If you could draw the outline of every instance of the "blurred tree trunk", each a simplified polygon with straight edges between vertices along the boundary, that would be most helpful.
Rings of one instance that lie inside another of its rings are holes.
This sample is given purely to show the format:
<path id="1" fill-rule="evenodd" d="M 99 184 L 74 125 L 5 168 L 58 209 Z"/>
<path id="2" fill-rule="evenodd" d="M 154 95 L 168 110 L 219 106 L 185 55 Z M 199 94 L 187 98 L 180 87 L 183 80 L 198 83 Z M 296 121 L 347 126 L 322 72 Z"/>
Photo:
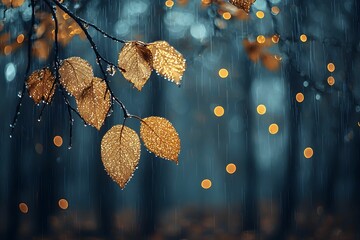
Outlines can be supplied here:
<path id="1" fill-rule="evenodd" d="M 162 169 L 159 169 L 162 159 L 156 157 L 152 154 L 147 153 L 142 155 L 147 157 L 149 159 L 144 159 L 143 163 L 144 172 L 141 183 L 139 212 L 140 218 L 140 233 L 143 238 L 147 238 L 155 232 L 159 218 L 160 210 L 164 209 L 163 192 L 164 185 L 163 182 L 163 177 L 166 173 L 160 173 Z M 161 106 L 164 106 L 164 89 L 161 89 L 162 83 L 164 83 L 163 79 L 157 75 L 153 74 L 150 80 L 152 87 L 152 94 L 150 104 L 148 107 L 149 111 L 145 114 L 150 115 L 158 116 L 165 116 Z M 162 2 L 156 1 L 151 3 L 151 8 L 150 12 L 151 16 L 149 20 L 149 28 L 151 29 L 152 37 L 150 34 L 149 38 L 144 41 L 153 41 L 163 39 L 162 34 L 163 7 Z"/>
<path id="2" fill-rule="evenodd" d="M 297 182 L 299 167 L 299 154 L 300 150 L 299 137 L 299 131 L 302 131 L 299 127 L 299 110 L 294 100 L 294 96 L 299 92 L 302 82 L 300 81 L 291 81 L 298 78 L 296 68 L 295 70 L 291 63 L 288 63 L 286 72 L 287 74 L 286 79 L 290 79 L 289 84 L 289 101 L 292 103 L 288 120 L 289 128 L 289 133 L 288 154 L 284 177 L 284 180 L 280 194 L 280 219 L 278 227 L 272 239 L 285 239 L 287 235 L 291 230 L 292 226 L 294 226 L 294 215 L 296 207 L 296 200 L 298 188 L 297 189 L 298 183 Z"/>
<path id="3" fill-rule="evenodd" d="M 19 198 L 20 184 L 19 178 L 21 177 L 20 173 L 20 165 L 22 149 L 21 146 L 21 140 L 22 142 L 21 134 L 17 134 L 17 132 L 14 132 L 13 141 L 10 141 L 11 153 L 10 151 L 11 156 L 9 166 L 9 177 L 10 177 L 8 189 L 7 212 L 7 230 L 5 239 L 17 239 L 18 235 L 19 223 L 20 212 L 18 207 L 20 200 Z"/>
<path id="4" fill-rule="evenodd" d="M 258 204 L 259 204 L 257 197 L 258 183 L 256 165 L 254 154 L 254 150 L 256 149 L 253 144 L 254 141 L 253 136 L 253 124 L 254 122 L 252 108 L 252 101 L 251 90 L 253 77 L 251 71 L 250 61 L 247 58 L 244 62 L 246 63 L 245 69 L 243 77 L 245 85 L 244 86 L 244 91 L 247 93 L 245 105 L 246 127 L 247 130 L 245 144 L 246 142 L 246 147 L 245 170 L 246 174 L 244 199 L 243 210 L 243 227 L 245 231 L 257 231 L 259 222 Z"/>

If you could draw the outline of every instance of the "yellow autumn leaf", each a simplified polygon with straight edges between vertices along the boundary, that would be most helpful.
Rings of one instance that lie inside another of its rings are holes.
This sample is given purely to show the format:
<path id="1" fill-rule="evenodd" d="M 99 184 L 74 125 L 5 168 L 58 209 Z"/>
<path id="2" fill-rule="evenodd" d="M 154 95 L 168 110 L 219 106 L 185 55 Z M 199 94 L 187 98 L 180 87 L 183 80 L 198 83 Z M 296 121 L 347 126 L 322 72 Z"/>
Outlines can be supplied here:
<path id="1" fill-rule="evenodd" d="M 251 12 L 250 11 L 251 5 L 257 0 L 229 0 L 229 2 L 240 9 L 244 10 L 247 13 Z"/>
<path id="2" fill-rule="evenodd" d="M 181 81 L 184 72 L 186 68 L 186 61 L 182 55 L 165 41 L 156 41 L 147 45 L 147 48 L 151 51 L 152 59 L 152 66 L 159 74 L 163 76 L 169 80 L 174 82 L 179 85 Z"/>
<path id="3" fill-rule="evenodd" d="M 151 68 L 151 52 L 144 45 L 144 43 L 138 42 L 127 42 L 123 47 L 119 54 L 118 66 L 126 71 L 121 71 L 124 77 L 129 81 L 134 84 L 135 87 L 140 91 L 150 77 L 152 69 Z"/>
<path id="4" fill-rule="evenodd" d="M 94 77 L 92 81 L 92 85 L 88 88 L 84 90 L 82 96 L 76 99 L 76 101 L 79 113 L 86 122 L 88 124 L 95 127 L 99 131 L 104 122 L 106 118 L 111 105 L 110 94 L 107 90 L 107 86 L 105 82 L 101 78 Z"/>
<path id="5" fill-rule="evenodd" d="M 112 179 L 118 183 L 122 189 L 126 184 L 131 178 L 139 162 L 140 158 L 140 141 L 138 135 L 135 131 L 128 127 L 121 125 L 116 125 L 111 128 L 104 136 L 101 143 L 101 156 L 103 164 L 105 169 Z"/>
<path id="6" fill-rule="evenodd" d="M 147 118 L 142 119 L 140 130 L 140 135 L 147 149 L 152 152 L 156 155 L 161 157 L 167 159 L 178 162 L 178 156 L 180 152 L 180 139 L 176 130 L 173 126 L 168 120 L 164 118 L 151 116 Z"/>
<path id="7" fill-rule="evenodd" d="M 54 94 L 56 85 L 54 85 L 55 83 L 55 79 L 51 72 L 48 68 L 44 68 L 44 69 L 34 71 L 31 75 L 27 78 L 26 83 L 29 94 L 36 104 L 38 104 L 42 101 L 44 101 L 48 103 L 50 103 Z"/>
<path id="8" fill-rule="evenodd" d="M 2 3 L 7 7 L 11 7 L 15 8 L 19 7 L 23 4 L 25 0 L 1 0 Z"/>
<path id="9" fill-rule="evenodd" d="M 77 98 L 81 97 L 84 90 L 88 88 L 92 85 L 93 74 L 93 70 L 90 64 L 85 60 L 78 57 L 71 57 L 64 60 L 59 70 L 60 76 L 60 81 L 67 91 L 71 94 Z"/>

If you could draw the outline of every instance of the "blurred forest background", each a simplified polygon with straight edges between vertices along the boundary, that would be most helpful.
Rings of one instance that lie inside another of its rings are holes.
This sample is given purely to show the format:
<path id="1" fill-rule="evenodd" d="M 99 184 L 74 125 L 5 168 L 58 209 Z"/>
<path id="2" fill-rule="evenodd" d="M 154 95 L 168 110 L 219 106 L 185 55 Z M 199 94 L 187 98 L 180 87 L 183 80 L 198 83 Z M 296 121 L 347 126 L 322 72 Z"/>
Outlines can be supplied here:
<path id="1" fill-rule="evenodd" d="M 78 15 L 118 38 L 148 42 L 165 39 L 187 58 L 187 68 L 180 88 L 154 74 L 140 93 L 118 72 L 110 79 L 113 90 L 132 113 L 144 117 L 155 115 L 168 118 L 179 132 L 182 148 L 178 165 L 155 157 L 143 148 L 139 168 L 124 191 L 106 175 L 100 157 L 100 140 L 111 126 L 122 123 L 122 112 L 117 108 L 100 131 L 85 125 L 75 116 L 73 146 L 69 151 L 69 125 L 67 109 L 60 94 L 56 93 L 53 103 L 45 108 L 41 121 L 37 120 L 41 108 L 25 95 L 17 126 L 9 139 L 11 123 L 23 82 L 27 59 L 24 39 L 18 36 L 26 33 L 30 25 L 31 11 L 28 0 L 21 7 L 5 10 L 6 6 L 0 3 L 0 12 L 4 14 L 0 21 L 0 117 L 0 239 L 290 239 L 360 239 L 360 45 L 360 3 L 356 0 L 257 0 L 252 7 L 249 15 L 226 2 L 205 0 L 125 0 L 121 1 L 99 0 L 65 0 L 64 4 Z M 94 68 L 95 75 L 100 75 L 94 55 L 87 41 L 78 36 L 65 38 L 60 50 L 60 59 L 77 55 L 89 61 Z M 36 34 L 32 70 L 51 65 L 52 44 L 42 38 L 46 29 L 38 18 Z M 101 53 L 115 63 L 122 46 L 89 29 Z M 139 123 L 130 119 L 127 124 L 138 131 Z M 37 10 L 46 13 L 46 7 Z"/>

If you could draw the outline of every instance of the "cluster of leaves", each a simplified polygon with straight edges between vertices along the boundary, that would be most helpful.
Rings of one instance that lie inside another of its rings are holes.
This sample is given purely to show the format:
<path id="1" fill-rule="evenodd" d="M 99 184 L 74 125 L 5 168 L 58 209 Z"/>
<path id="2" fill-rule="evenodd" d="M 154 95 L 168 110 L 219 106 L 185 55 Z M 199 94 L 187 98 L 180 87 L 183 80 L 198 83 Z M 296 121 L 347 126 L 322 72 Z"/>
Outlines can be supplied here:
<path id="1" fill-rule="evenodd" d="M 38 23 L 35 27 L 35 33 L 36 37 L 32 44 L 32 52 L 34 56 L 41 60 L 46 60 L 50 53 L 55 40 L 55 23 L 50 13 L 45 11 L 40 11 L 36 13 L 36 18 Z M 62 46 L 66 46 L 75 36 L 79 36 L 81 39 L 85 40 L 86 38 L 85 34 L 82 30 L 78 23 L 60 8 L 56 6 L 56 17 L 58 21 L 58 35 L 57 39 Z M 6 55 L 18 49 L 25 41 L 23 34 L 20 42 L 19 38 L 15 40 L 12 40 L 10 34 L 7 32 L 0 35 L 0 54 L 4 54 Z M 24 0 L 0 0 L 7 8 L 18 8 L 24 4 Z M 0 22 L 0 32 L 4 27 Z M 9 51 L 5 51 L 6 46 L 8 46 Z"/>
<path id="2" fill-rule="evenodd" d="M 204 7 L 208 7 L 212 4 L 216 4 L 218 7 L 217 13 L 221 16 L 223 13 L 227 12 L 231 14 L 231 16 L 239 20 L 245 20 L 249 19 L 249 16 L 247 12 L 246 12 L 242 9 L 235 6 L 227 1 L 223 0 L 215 0 L 209 1 L 203 0 L 202 2 L 202 6 Z M 219 28 L 222 28 L 220 24 Z"/>
<path id="3" fill-rule="evenodd" d="M 33 44 L 33 51 L 34 55 L 40 59 L 45 60 L 48 58 L 50 51 L 55 40 L 55 24 L 50 13 L 46 12 L 40 12 L 35 15 L 39 22 L 38 26 L 36 28 L 36 34 L 37 40 Z M 66 46 L 73 38 L 73 37 L 78 36 L 82 39 L 86 39 L 85 34 L 77 23 L 66 13 L 58 7 L 56 7 L 56 17 L 58 21 L 58 39 L 57 39 L 62 46 Z"/>
<path id="4" fill-rule="evenodd" d="M 177 51 L 165 41 L 158 41 L 148 44 L 138 41 L 131 42 L 126 42 L 119 55 L 118 65 L 122 71 L 124 77 L 133 84 L 140 91 L 149 78 L 153 69 L 155 69 L 157 73 L 163 76 L 167 79 L 179 85 L 186 67 L 185 60 L 179 52 Z"/>
<path id="5" fill-rule="evenodd" d="M 15 8 L 19 7 L 26 1 L 24 0 L 1 0 L 2 4 L 3 4 L 8 8 L 10 7 Z"/>
<path id="6" fill-rule="evenodd" d="M 140 139 L 137 132 L 125 125 L 126 119 L 133 118 L 140 121 L 140 136 L 146 148 L 158 156 L 178 163 L 178 158 L 180 151 L 180 139 L 176 130 L 168 120 L 162 117 L 152 116 L 143 119 L 137 116 L 129 114 L 123 103 L 117 99 L 110 87 L 107 77 L 108 74 L 113 76 L 116 70 L 115 65 L 101 56 L 93 40 L 86 30 L 90 26 L 114 41 L 124 43 L 118 58 L 118 68 L 126 79 L 132 83 L 140 91 L 148 80 L 153 70 L 170 81 L 179 85 L 186 67 L 185 59 L 181 54 L 165 41 L 158 41 L 151 43 L 146 43 L 138 41 L 124 41 L 111 36 L 96 26 L 78 17 L 62 5 L 62 1 L 54 0 L 42 0 L 49 8 L 51 13 L 44 11 L 35 11 L 35 5 L 40 2 L 31 0 L 32 14 L 32 23 L 27 40 L 23 34 L 21 41 L 17 40 L 11 48 L 19 47 L 25 39 L 28 44 L 28 63 L 23 93 L 26 87 L 30 97 L 34 100 L 35 104 L 45 103 L 50 104 L 58 87 L 63 95 L 64 100 L 68 108 L 71 123 L 70 128 L 70 146 L 71 142 L 72 117 L 70 112 L 75 111 L 85 123 L 100 130 L 109 114 L 114 103 L 118 103 L 123 111 L 124 117 L 123 123 L 112 127 L 103 137 L 101 144 L 101 158 L 108 175 L 123 188 L 130 179 L 136 169 L 140 159 Z M 61 61 L 58 59 L 59 43 L 65 46 L 77 35 L 89 41 L 96 56 L 103 78 L 96 77 L 92 67 L 87 61 L 79 57 L 71 57 Z M 55 51 L 54 68 L 44 67 L 29 74 L 31 57 L 35 56 L 43 60 L 47 59 L 53 46 Z M 25 0 L 0 0 L 8 8 L 16 8 L 22 6 Z M 0 43 L 4 45 L 0 47 L 3 51 L 10 43 L 10 33 L 0 35 Z M 72 107 L 66 96 L 65 91 L 75 98 L 76 109 Z M 102 65 L 101 60 L 108 64 L 107 74 Z M 23 94 L 21 96 L 17 109 L 17 117 Z M 17 118 L 16 116 L 11 127 L 15 126 Z M 39 24 L 34 24 L 36 19 Z M 1 31 L 4 25 L 0 25 Z"/>
<path id="7" fill-rule="evenodd" d="M 268 50 L 274 43 L 278 43 L 280 37 L 277 35 L 275 35 L 271 37 L 258 36 L 261 38 L 260 41 L 249 41 L 248 39 L 244 39 L 243 44 L 246 53 L 251 61 L 255 62 L 261 62 L 264 66 L 266 68 L 271 71 L 275 71 L 279 69 L 281 60 L 282 58 L 269 52 Z M 214 4 L 218 7 L 217 12 L 220 16 L 225 13 L 229 13 L 238 19 L 243 20 L 248 20 L 250 11 L 252 5 L 254 4 L 256 0 L 231 0 L 227 1 L 223 0 L 202 0 L 202 4 L 205 6 L 211 6 L 209 5 Z M 218 20 L 215 24 L 218 28 L 222 28 L 222 26 Z"/>
<path id="8" fill-rule="evenodd" d="M 71 57 L 62 61 L 58 71 L 59 75 L 59 84 L 70 94 L 75 98 L 79 114 L 86 124 L 93 126 L 98 130 L 102 127 L 112 105 L 111 96 L 105 80 L 94 76 L 92 66 L 85 60 L 79 57 Z M 126 42 L 119 55 L 119 66 L 125 78 L 132 82 L 136 88 L 141 89 L 148 79 L 152 69 L 179 85 L 185 68 L 185 58 L 165 41 L 159 41 L 148 44 L 137 42 Z M 101 155 L 104 166 L 109 175 L 123 188 L 130 179 L 140 160 L 140 141 L 136 132 L 125 125 L 115 125 L 103 137 L 101 145 Z M 125 117 L 133 117 L 140 120 L 140 135 L 147 149 L 160 157 L 177 162 L 180 151 L 180 140 L 177 131 L 167 119 L 154 116 L 142 119 L 136 116 L 130 115 Z M 57 85 L 56 78 L 49 67 L 34 71 L 27 79 L 26 84 L 30 96 L 37 105 L 42 102 L 51 103 Z"/>
<path id="9" fill-rule="evenodd" d="M 229 0 L 229 2 L 238 8 L 242 9 L 243 10 L 247 13 L 251 12 L 250 11 L 251 5 L 257 0 Z"/>
<path id="10" fill-rule="evenodd" d="M 250 9 L 252 5 L 256 0 L 229 0 L 229 2 L 222 0 L 202 0 L 202 4 L 205 6 L 207 6 L 212 4 L 216 4 L 220 6 L 220 9 L 227 11 L 229 11 L 232 15 L 237 16 L 241 19 L 245 19 L 246 17 L 247 16 L 243 14 L 244 11 L 247 15 L 250 11 Z M 233 8 L 230 6 L 234 6 L 238 9 L 240 9 L 243 11 L 237 11 Z"/>
<path id="11" fill-rule="evenodd" d="M 8 55 L 9 54 L 14 51 L 20 47 L 24 40 L 24 36 L 19 37 L 16 39 L 11 39 L 11 37 L 10 33 L 6 32 L 5 32 L 0 35 L 0 54 Z M 1 0 L 1 3 L 7 8 L 17 8 L 23 5 L 25 1 L 26 0 Z M 0 34 L 4 29 L 4 25 L 1 21 L 0 24 Z"/>

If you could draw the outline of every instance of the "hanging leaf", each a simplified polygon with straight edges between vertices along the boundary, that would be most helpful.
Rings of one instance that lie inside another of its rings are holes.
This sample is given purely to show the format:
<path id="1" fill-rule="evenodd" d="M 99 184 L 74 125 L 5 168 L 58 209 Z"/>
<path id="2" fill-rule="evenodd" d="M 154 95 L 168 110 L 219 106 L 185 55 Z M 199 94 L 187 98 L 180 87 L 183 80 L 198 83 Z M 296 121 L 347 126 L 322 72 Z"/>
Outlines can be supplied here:
<path id="1" fill-rule="evenodd" d="M 138 42 L 129 42 L 124 45 L 119 55 L 118 64 L 119 67 L 126 71 L 121 71 L 124 77 L 129 81 L 134 84 L 135 87 L 140 91 L 150 77 L 152 69 L 151 68 L 151 52 L 144 45 L 144 43 Z"/>
<path id="2" fill-rule="evenodd" d="M 250 11 L 251 5 L 257 0 L 229 0 L 229 2 L 240 9 L 244 10 L 247 13 L 251 12 Z"/>
<path id="3" fill-rule="evenodd" d="M 147 48 L 151 51 L 152 57 L 152 67 L 160 74 L 171 81 L 172 81 L 179 85 L 181 81 L 184 72 L 186 68 L 186 61 L 182 55 L 165 41 L 156 41 L 147 45 Z"/>
<path id="4" fill-rule="evenodd" d="M 1 1 L 6 7 L 10 7 L 15 8 L 19 7 L 23 4 L 25 0 L 1 0 Z"/>
<path id="5" fill-rule="evenodd" d="M 94 126 L 99 131 L 106 118 L 111 105 L 110 94 L 107 90 L 107 85 L 102 79 L 94 77 L 92 81 L 92 85 L 88 88 L 84 90 L 80 98 L 76 99 L 78 110 L 80 114 L 87 124 Z"/>
<path id="6" fill-rule="evenodd" d="M 176 130 L 173 126 L 168 120 L 164 118 L 151 116 L 147 118 L 142 119 L 140 130 L 140 135 L 147 149 L 157 155 L 163 158 L 178 162 L 178 156 L 180 152 L 180 140 L 178 134 Z"/>
<path id="7" fill-rule="evenodd" d="M 30 96 L 34 101 L 37 105 L 38 104 L 42 101 L 49 103 L 52 101 L 52 98 L 54 94 L 56 85 L 55 84 L 55 79 L 51 72 L 48 68 L 44 68 L 44 69 L 34 71 L 28 78 L 26 82 L 27 88 Z"/>
<path id="8" fill-rule="evenodd" d="M 61 76 L 60 81 L 67 91 L 71 94 L 76 98 L 80 98 L 84 90 L 88 88 L 92 85 L 93 74 L 93 70 L 90 64 L 85 60 L 78 57 L 71 57 L 64 60 L 59 70 L 60 76 Z"/>
<path id="9" fill-rule="evenodd" d="M 130 128 L 122 125 L 116 125 L 111 128 L 104 136 L 101 143 L 101 156 L 105 169 L 112 179 L 118 183 L 122 189 L 126 184 L 131 178 L 139 162 L 140 158 L 140 141 L 138 136 L 136 132 Z"/>

